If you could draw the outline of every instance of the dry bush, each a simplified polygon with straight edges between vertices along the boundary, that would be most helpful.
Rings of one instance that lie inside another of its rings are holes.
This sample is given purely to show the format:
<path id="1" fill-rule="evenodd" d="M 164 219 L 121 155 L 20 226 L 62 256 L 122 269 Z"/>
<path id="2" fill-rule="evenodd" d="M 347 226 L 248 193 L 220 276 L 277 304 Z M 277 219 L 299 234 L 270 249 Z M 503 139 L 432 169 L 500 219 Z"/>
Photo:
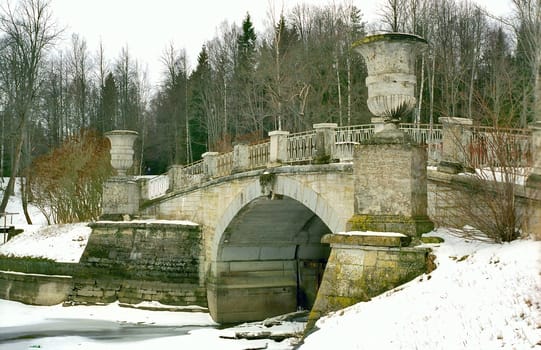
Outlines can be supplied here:
<path id="1" fill-rule="evenodd" d="M 453 191 L 441 194 L 447 196 L 446 201 L 450 203 L 454 203 L 453 208 L 456 220 L 473 226 L 497 242 L 507 242 L 518 238 L 524 217 L 523 209 L 517 200 L 517 195 L 527 174 L 525 172 L 532 159 L 527 144 L 528 135 L 522 130 L 493 127 L 471 127 L 466 130 L 468 141 L 464 144 L 456 140 L 463 155 L 464 166 L 468 173 L 456 181 Z"/>
<path id="2" fill-rule="evenodd" d="M 106 138 L 99 136 L 97 132 L 85 130 L 74 136 L 67 138 L 60 147 L 47 154 L 36 159 L 31 165 L 29 181 L 34 204 L 38 206 L 47 218 L 48 222 L 62 223 L 88 221 L 97 219 L 101 212 L 102 185 L 106 179 L 112 175 L 113 170 L 110 163 L 109 144 Z"/>

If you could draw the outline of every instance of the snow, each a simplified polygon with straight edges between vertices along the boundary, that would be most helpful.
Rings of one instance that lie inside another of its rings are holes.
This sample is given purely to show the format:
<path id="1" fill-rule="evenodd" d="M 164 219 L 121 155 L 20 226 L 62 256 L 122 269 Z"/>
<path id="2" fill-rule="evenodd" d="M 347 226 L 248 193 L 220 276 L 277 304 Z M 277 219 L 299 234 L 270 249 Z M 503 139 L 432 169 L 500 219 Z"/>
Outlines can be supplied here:
<path id="1" fill-rule="evenodd" d="M 482 169 L 475 169 L 475 174 L 471 173 L 459 173 L 459 175 L 464 176 L 475 177 L 478 179 L 485 179 L 490 181 L 501 182 L 506 182 L 508 181 L 513 182 L 517 185 L 524 186 L 528 177 L 531 172 L 532 168 L 514 168 L 513 171 L 497 168 L 484 168 Z M 506 181 L 506 173 L 508 178 Z"/>
<path id="2" fill-rule="evenodd" d="M 12 239 L 4 244 L 0 245 L 0 254 L 18 257 L 39 257 L 51 259 L 60 262 L 74 263 L 79 261 L 88 241 L 91 231 L 87 223 L 78 223 L 76 224 L 70 224 L 45 226 L 40 229 L 32 230 L 16 236 Z"/>
<path id="3" fill-rule="evenodd" d="M 369 302 L 360 303 L 319 320 L 315 326 L 320 329 L 306 338 L 302 350 L 332 348 L 339 339 L 342 349 L 520 349 L 541 348 L 541 301 L 540 260 L 541 242 L 522 240 L 504 244 L 497 244 L 471 239 L 466 240 L 457 236 L 451 230 L 439 229 L 431 234 L 444 238 L 444 243 L 431 246 L 436 256 L 437 269 L 430 274 L 421 276 L 406 284 L 373 299 Z"/>

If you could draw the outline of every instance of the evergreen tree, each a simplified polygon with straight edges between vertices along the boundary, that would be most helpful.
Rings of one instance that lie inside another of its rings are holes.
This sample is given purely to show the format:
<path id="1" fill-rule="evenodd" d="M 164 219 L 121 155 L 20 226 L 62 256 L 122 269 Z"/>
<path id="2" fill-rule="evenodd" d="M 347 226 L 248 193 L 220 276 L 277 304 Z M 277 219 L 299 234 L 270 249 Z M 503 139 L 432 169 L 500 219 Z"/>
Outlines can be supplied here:
<path id="1" fill-rule="evenodd" d="M 118 115 L 118 93 L 116 85 L 115 79 L 112 73 L 108 73 L 106 77 L 104 85 L 101 88 L 101 97 L 100 95 L 101 103 L 101 120 L 98 124 L 98 129 L 101 133 L 112 130 L 118 127 L 117 121 Z"/>

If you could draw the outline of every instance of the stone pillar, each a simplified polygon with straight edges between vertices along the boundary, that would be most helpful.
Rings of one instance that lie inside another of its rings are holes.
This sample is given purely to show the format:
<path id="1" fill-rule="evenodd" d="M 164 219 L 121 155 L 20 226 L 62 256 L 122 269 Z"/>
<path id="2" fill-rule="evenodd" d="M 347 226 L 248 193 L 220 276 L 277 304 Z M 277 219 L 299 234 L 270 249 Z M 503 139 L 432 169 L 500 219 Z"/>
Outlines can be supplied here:
<path id="1" fill-rule="evenodd" d="M 286 161 L 288 157 L 287 152 L 287 138 L 290 133 L 287 131 L 277 130 L 269 132 L 270 142 L 269 162 L 269 166 L 276 166 L 281 165 L 282 162 Z"/>
<path id="2" fill-rule="evenodd" d="M 134 153 L 133 146 L 134 142 L 137 137 L 137 132 L 128 130 L 116 130 L 105 133 L 105 136 L 110 140 L 111 146 L 111 163 L 118 175 L 107 180 L 103 185 L 102 206 L 102 214 L 100 218 L 104 220 L 126 220 L 138 214 L 141 197 L 139 185 L 133 177 L 127 176 L 127 171 L 133 164 L 133 157 Z"/>
<path id="3" fill-rule="evenodd" d="M 315 164 L 324 164 L 329 163 L 332 159 L 332 153 L 334 148 L 335 140 L 335 130 L 337 127 L 337 123 L 321 123 L 315 124 L 313 126 L 316 132 L 316 153 Z"/>
<path id="4" fill-rule="evenodd" d="M 182 188 L 184 184 L 185 180 L 185 175 L 183 170 L 184 166 L 185 165 L 171 165 L 168 170 L 167 174 L 169 178 L 169 190 L 173 191 Z"/>
<path id="5" fill-rule="evenodd" d="M 465 161 L 465 148 L 468 143 L 469 132 L 467 132 L 466 128 L 472 125 L 472 120 L 467 118 L 447 117 L 440 117 L 439 120 L 442 125 L 442 134 L 443 142 L 442 159 L 438 165 L 438 171 L 452 174 L 456 174 L 462 172 Z"/>
<path id="6" fill-rule="evenodd" d="M 536 235 L 537 239 L 541 239 L 541 64 L 538 70 L 535 113 L 535 120 L 530 127 L 532 130 L 532 171 L 529 176 L 526 183 L 526 192 L 530 202 L 529 211 L 527 219 L 526 228 L 527 232 Z"/>
<path id="7" fill-rule="evenodd" d="M 373 138 L 358 146 L 354 153 L 353 171 L 354 179 L 354 215 L 348 222 L 346 227 L 348 231 L 363 231 L 396 232 L 405 234 L 409 236 L 418 236 L 433 229 L 433 224 L 427 216 L 427 154 L 424 148 L 411 142 L 406 134 L 396 129 L 389 129 L 375 134 Z"/>
<path id="8" fill-rule="evenodd" d="M 250 169 L 250 146 L 246 144 L 235 144 L 233 150 L 233 160 L 232 173 L 237 173 L 245 171 Z"/>
<path id="9" fill-rule="evenodd" d="M 218 171 L 218 160 L 219 152 L 206 152 L 202 154 L 202 155 L 205 165 L 206 176 L 210 178 L 214 177 L 217 175 Z"/>

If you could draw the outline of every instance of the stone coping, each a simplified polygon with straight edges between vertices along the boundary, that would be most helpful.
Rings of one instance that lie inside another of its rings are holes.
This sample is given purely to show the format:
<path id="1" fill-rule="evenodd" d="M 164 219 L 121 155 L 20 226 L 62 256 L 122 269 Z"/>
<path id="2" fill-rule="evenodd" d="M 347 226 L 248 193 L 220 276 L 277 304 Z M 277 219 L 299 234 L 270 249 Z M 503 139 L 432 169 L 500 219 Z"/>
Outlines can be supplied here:
<path id="1" fill-rule="evenodd" d="M 90 223 L 89 226 L 92 227 L 122 226 L 131 227 L 165 226 L 174 226 L 193 227 L 197 227 L 200 225 L 191 221 L 181 220 L 158 220 L 153 219 L 149 220 L 142 220 L 120 221 L 114 221 L 102 220 Z"/>
<path id="2" fill-rule="evenodd" d="M 411 241 L 411 237 L 398 233 L 390 232 L 350 231 L 352 232 L 342 232 L 338 234 L 327 234 L 322 237 L 321 242 L 333 245 L 335 244 L 357 246 L 395 247 L 402 247 L 409 246 Z"/>

